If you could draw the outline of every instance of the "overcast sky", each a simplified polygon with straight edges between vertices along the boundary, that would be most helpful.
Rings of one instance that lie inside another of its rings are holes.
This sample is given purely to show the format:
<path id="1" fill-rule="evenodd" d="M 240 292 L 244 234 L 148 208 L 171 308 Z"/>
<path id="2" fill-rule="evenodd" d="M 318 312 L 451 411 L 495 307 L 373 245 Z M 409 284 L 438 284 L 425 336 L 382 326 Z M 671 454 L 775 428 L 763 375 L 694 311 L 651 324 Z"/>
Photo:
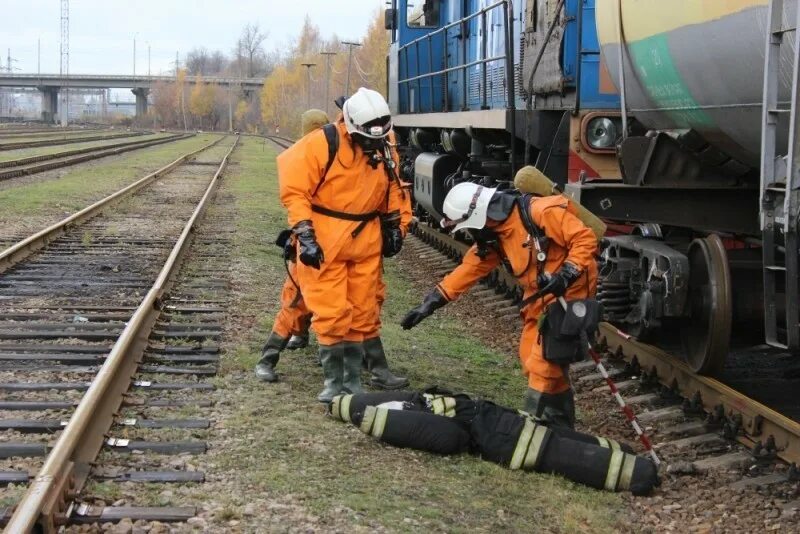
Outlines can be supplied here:
<path id="1" fill-rule="evenodd" d="M 146 74 L 148 65 L 147 46 L 151 47 L 150 69 L 153 74 L 173 69 L 176 51 L 180 52 L 181 62 L 191 48 L 203 46 L 210 50 L 219 49 L 229 54 L 244 25 L 255 22 L 269 34 L 264 48 L 270 50 L 290 42 L 299 32 L 305 16 L 309 14 L 324 36 L 335 33 L 342 38 L 356 39 L 362 36 L 376 10 L 385 4 L 381 0 L 70 0 L 70 72 L 74 74 L 91 73 L 126 74 L 133 72 L 133 42 L 136 37 L 136 73 Z M 60 0 L 0 0 L 0 56 L 5 69 L 8 48 L 15 60 L 16 72 L 35 73 L 37 69 L 37 39 L 41 39 L 41 72 L 46 73 L 59 73 Z"/>

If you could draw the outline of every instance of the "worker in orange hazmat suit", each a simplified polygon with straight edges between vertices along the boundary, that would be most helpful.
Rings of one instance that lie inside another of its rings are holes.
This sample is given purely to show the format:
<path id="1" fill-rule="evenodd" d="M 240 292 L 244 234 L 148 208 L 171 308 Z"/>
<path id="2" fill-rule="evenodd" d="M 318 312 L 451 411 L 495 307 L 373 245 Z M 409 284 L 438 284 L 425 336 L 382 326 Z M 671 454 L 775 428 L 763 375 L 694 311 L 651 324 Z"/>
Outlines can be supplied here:
<path id="1" fill-rule="evenodd" d="M 284 235 L 277 244 L 286 250 L 285 258 L 287 262 L 287 276 L 284 282 L 281 293 L 281 307 L 274 320 L 272 330 L 262 350 L 261 357 L 256 366 L 255 373 L 260 380 L 268 382 L 276 382 L 278 378 L 275 368 L 279 360 L 281 351 L 287 348 L 302 348 L 304 339 L 307 346 L 308 330 L 311 319 L 311 313 L 307 308 L 303 299 L 297 283 L 296 260 L 293 256 L 294 243 L 288 240 L 289 235 Z M 303 137 L 329 123 L 328 115 L 324 111 L 316 109 L 310 109 L 301 114 L 301 128 Z M 295 346 L 290 346 L 294 340 Z"/>
<path id="2" fill-rule="evenodd" d="M 472 183 L 461 183 L 451 189 L 444 201 L 443 210 L 446 217 L 441 223 L 456 230 L 469 229 L 477 237 L 476 242 L 465 254 L 461 264 L 445 277 L 425 298 L 423 304 L 407 313 L 402 322 L 403 328 L 411 328 L 438 309 L 462 294 L 506 260 L 524 289 L 521 313 L 524 325 L 519 348 L 520 362 L 529 387 L 525 402 L 525 410 L 537 417 L 570 427 L 574 425 L 574 399 L 566 367 L 545 359 L 537 323 L 544 310 L 561 295 L 568 300 L 586 298 L 596 293 L 597 269 L 595 258 L 597 239 L 593 232 L 578 219 L 566 198 L 561 195 L 540 198 L 500 191 Z"/>
<path id="3" fill-rule="evenodd" d="M 389 257 L 400 251 L 405 233 L 401 225 L 402 200 L 406 197 L 397 176 L 397 154 L 386 141 L 392 126 L 388 104 L 379 93 L 361 87 L 343 105 L 342 119 L 336 122 L 336 155 L 328 168 L 329 142 L 324 131 L 313 132 L 282 153 L 277 159 L 281 200 L 288 212 L 290 225 L 297 244 L 297 276 L 306 304 L 313 314 L 312 327 L 317 336 L 325 385 L 317 400 L 328 402 L 345 389 L 354 393 L 361 391 L 360 374 L 366 336 L 372 333 L 379 309 L 375 302 L 378 294 L 382 256 Z"/>

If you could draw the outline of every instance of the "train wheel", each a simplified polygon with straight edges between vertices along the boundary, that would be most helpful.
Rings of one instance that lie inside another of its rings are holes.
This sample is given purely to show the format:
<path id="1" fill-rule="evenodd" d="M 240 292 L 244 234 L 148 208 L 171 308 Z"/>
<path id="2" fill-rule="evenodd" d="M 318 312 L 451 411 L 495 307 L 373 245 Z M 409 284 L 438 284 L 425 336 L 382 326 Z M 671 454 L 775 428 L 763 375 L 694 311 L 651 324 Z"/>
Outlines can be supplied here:
<path id="1" fill-rule="evenodd" d="M 693 240 L 688 250 L 689 266 L 689 294 L 688 301 L 691 317 L 689 323 L 681 330 L 688 362 L 695 372 L 706 375 L 718 375 L 722 370 L 729 350 L 731 331 L 732 305 L 732 294 L 731 277 L 725 248 L 720 238 L 714 234 L 704 238 Z"/>

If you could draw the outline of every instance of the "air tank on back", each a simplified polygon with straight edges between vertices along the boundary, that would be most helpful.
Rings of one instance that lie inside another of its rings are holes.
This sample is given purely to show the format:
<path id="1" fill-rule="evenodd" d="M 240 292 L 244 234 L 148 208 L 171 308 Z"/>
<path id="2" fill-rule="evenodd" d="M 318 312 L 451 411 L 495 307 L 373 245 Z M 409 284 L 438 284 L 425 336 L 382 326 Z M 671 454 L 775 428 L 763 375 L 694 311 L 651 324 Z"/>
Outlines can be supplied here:
<path id="1" fill-rule="evenodd" d="M 768 29 L 768 0 L 597 0 L 596 9 L 597 30 L 605 64 L 613 84 L 620 88 L 619 64 L 620 42 L 624 43 L 625 86 L 629 113 L 648 128 L 655 130 L 693 129 L 710 144 L 750 168 L 758 168 L 760 156 L 764 61 Z M 795 34 L 789 32 L 785 38 L 789 46 L 782 47 L 780 105 L 788 108 Z M 796 17 L 797 0 L 786 0 L 784 19 L 792 27 Z"/>

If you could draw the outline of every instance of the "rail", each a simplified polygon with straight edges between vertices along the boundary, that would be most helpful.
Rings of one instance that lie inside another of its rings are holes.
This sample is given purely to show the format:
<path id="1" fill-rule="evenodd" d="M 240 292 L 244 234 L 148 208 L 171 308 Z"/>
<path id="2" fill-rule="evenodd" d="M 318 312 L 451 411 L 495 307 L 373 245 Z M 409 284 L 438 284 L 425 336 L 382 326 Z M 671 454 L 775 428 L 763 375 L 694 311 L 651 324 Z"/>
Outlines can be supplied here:
<path id="1" fill-rule="evenodd" d="M 147 342 L 149 331 L 156 322 L 162 298 L 171 285 L 171 279 L 178 269 L 191 241 L 190 237 L 197 222 L 204 212 L 219 183 L 219 178 L 239 140 L 239 136 L 224 157 L 199 203 L 189 219 L 155 282 L 126 325 L 96 377 L 83 397 L 41 469 L 16 508 L 6 528 L 7 532 L 28 532 L 38 525 L 44 532 L 53 532 L 66 521 L 69 510 L 69 500 L 78 490 L 89 469 L 89 462 L 93 461 L 102 445 L 105 433 L 110 426 Z"/>
<path id="2" fill-rule="evenodd" d="M 684 398 L 700 400 L 707 413 L 718 413 L 728 420 L 741 430 L 735 439 L 751 450 L 760 444 L 764 446 L 769 438 L 773 438 L 777 456 L 786 462 L 800 465 L 800 424 L 714 379 L 696 374 L 686 364 L 659 348 L 633 340 L 609 323 L 602 323 L 600 327 L 601 335 L 611 351 L 620 351 L 629 362 L 635 360 L 642 369 L 656 376 L 661 384 L 676 391 Z"/>
<path id="3" fill-rule="evenodd" d="M 193 135 L 182 135 L 178 134 L 157 138 L 89 147 L 75 150 L 0 162 L 0 181 L 24 175 L 30 175 L 53 169 L 60 168 L 131 151 L 150 147 L 185 139 Z M 68 158 L 61 161 L 53 161 L 61 158 Z"/>
<path id="4" fill-rule="evenodd" d="M 8 143 L 0 143 L 0 151 L 31 148 L 56 145 L 80 143 L 85 142 L 107 140 L 145 135 L 148 132 L 140 131 L 138 132 L 128 132 L 110 135 L 89 136 L 81 137 L 57 137 L 33 141 Z"/>
<path id="5" fill-rule="evenodd" d="M 94 145 L 87 147 L 78 149 L 74 149 L 46 154 L 41 154 L 15 159 L 0 161 L 0 169 L 22 166 L 50 160 L 93 152 L 105 149 L 109 149 L 118 148 L 146 143 L 156 139 L 152 139 L 128 141 L 117 143 Z M 159 140 L 166 139 L 176 139 L 182 136 L 179 134 L 172 134 L 158 138 Z"/>
<path id="6" fill-rule="evenodd" d="M 135 192 L 147 185 L 160 176 L 168 172 L 193 156 L 221 142 L 225 137 L 221 137 L 207 145 L 182 156 L 165 166 L 149 174 L 137 181 L 54 224 L 49 227 L 38 232 L 0 252 L 0 275 L 17 263 L 30 255 L 64 233 L 70 227 L 78 224 L 94 216 L 101 210 L 115 201 Z"/>

